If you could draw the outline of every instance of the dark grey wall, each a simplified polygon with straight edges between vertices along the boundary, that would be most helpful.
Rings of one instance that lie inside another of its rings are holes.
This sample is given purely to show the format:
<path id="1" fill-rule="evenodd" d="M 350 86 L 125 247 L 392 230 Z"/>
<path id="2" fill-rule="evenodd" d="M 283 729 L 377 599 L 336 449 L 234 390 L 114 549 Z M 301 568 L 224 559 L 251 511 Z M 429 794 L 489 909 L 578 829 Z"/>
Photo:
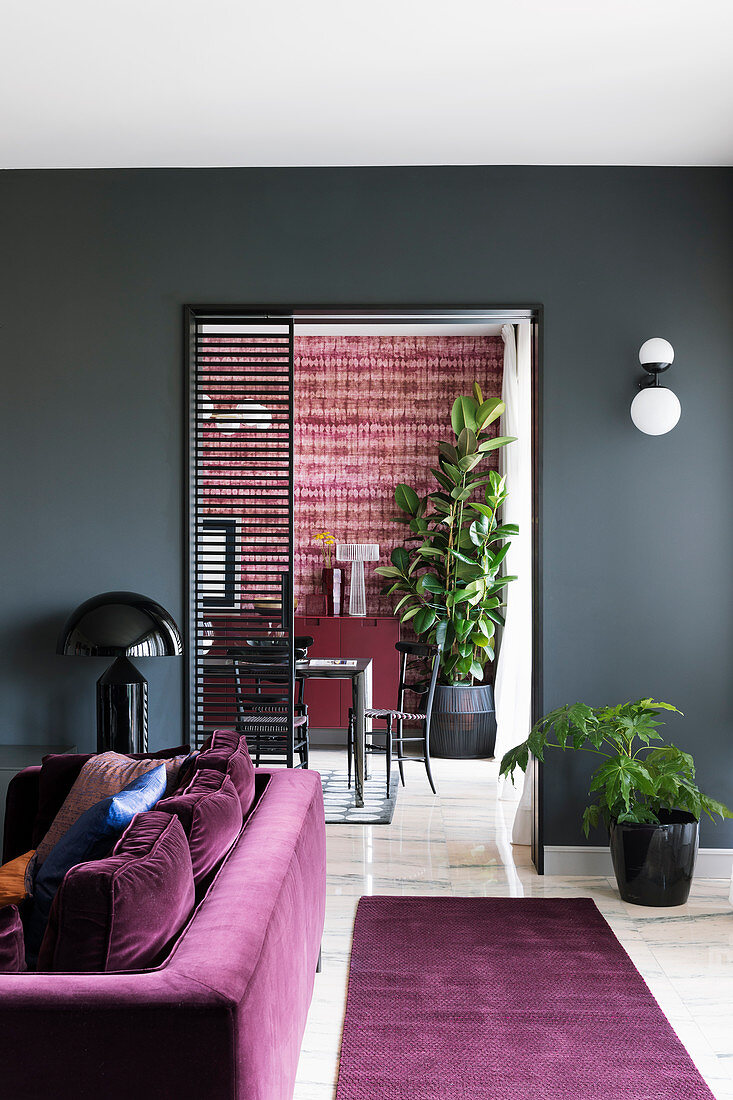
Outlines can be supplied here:
<path id="1" fill-rule="evenodd" d="M 732 581 L 733 260 L 730 170 L 508 167 L 333 170 L 225 170 L 6 172 L 0 175 L 1 240 L 0 311 L 2 487 L 0 741 L 72 740 L 88 749 L 94 741 L 93 682 L 105 663 L 54 657 L 55 635 L 66 613 L 81 600 L 106 588 L 137 588 L 181 613 L 181 307 L 185 302 L 445 306 L 543 303 L 545 308 L 543 408 L 545 703 L 618 701 L 648 693 L 677 703 L 687 716 L 673 725 L 678 743 L 696 754 L 702 786 L 733 804 L 733 724 L 731 720 Z M 633 428 L 627 411 L 637 383 L 637 347 L 653 334 L 669 338 L 677 352 L 670 383 L 683 401 L 683 420 L 670 436 L 648 439 Z M 569 755 L 552 761 L 546 776 L 546 842 L 577 844 L 587 768 Z M 181 660 L 147 661 L 151 690 L 151 740 L 156 746 L 179 739 Z M 733 847 L 733 826 L 703 827 L 702 844 Z"/>

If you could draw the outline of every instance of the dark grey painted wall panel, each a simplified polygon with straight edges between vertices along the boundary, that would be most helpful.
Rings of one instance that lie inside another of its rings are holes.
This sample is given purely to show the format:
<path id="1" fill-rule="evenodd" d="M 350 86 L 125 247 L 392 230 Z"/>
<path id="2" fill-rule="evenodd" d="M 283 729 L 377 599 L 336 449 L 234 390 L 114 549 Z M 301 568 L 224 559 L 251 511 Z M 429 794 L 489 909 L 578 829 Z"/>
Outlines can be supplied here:
<path id="1" fill-rule="evenodd" d="M 214 170 L 19 172 L 0 174 L 3 260 L 0 275 L 2 518 L 0 617 L 2 741 L 67 740 L 91 748 L 94 738 L 93 683 L 105 663 L 54 657 L 55 632 L 71 607 L 101 589 L 141 589 L 181 615 L 181 307 L 185 302 L 445 306 L 544 303 L 544 549 L 545 705 L 571 700 L 616 701 L 649 692 L 677 703 L 687 715 L 673 727 L 680 744 L 696 753 L 701 783 L 733 803 L 733 726 L 729 691 L 733 625 L 732 535 L 733 267 L 730 169 L 420 168 L 339 170 Z M 638 375 L 635 356 L 642 341 L 653 334 L 668 337 L 677 351 L 670 382 L 683 403 L 682 421 L 668 437 L 650 439 L 635 431 L 627 413 Z M 546 842 L 582 843 L 578 822 L 588 769 L 570 756 L 553 760 L 546 776 Z M 178 739 L 181 720 L 180 659 L 141 662 L 151 683 L 151 740 L 155 746 Z M 703 845 L 733 846 L 733 826 L 703 827 Z"/>

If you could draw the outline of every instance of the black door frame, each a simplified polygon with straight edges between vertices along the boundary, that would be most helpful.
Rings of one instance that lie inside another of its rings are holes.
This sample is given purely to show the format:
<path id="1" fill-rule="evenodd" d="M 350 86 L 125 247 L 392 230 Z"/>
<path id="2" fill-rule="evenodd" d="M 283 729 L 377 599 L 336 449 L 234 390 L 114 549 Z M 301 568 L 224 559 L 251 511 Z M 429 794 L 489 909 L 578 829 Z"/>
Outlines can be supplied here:
<path id="1" fill-rule="evenodd" d="M 190 391 L 189 350 L 192 326 L 200 314 L 213 313 L 220 317 L 258 314 L 263 320 L 281 321 L 334 323 L 352 321 L 366 324 L 414 320 L 418 323 L 460 323 L 507 323 L 529 319 L 532 324 L 532 478 L 533 489 L 532 512 L 532 723 L 544 713 L 542 591 L 542 421 L 544 306 L 539 303 L 484 305 L 476 304 L 446 307 L 377 305 L 364 306 L 304 304 L 293 305 L 259 304 L 240 304 L 234 305 L 189 305 L 184 307 L 184 394 L 185 406 L 184 466 L 186 487 L 188 482 L 188 466 Z M 531 857 L 538 874 L 544 874 L 543 765 L 533 758 L 530 765 L 533 789 Z M 186 490 L 184 516 L 184 562 L 188 561 L 190 506 Z M 188 619 L 189 577 L 184 569 L 184 604 Z M 188 714 L 189 683 L 186 675 L 183 687 L 185 704 L 184 713 Z"/>
<path id="2" fill-rule="evenodd" d="M 198 330 L 201 323 L 242 322 L 249 330 L 254 326 L 271 326 L 271 318 L 260 311 L 226 309 L 221 311 L 205 307 L 185 306 L 184 311 L 186 349 L 186 380 L 187 402 L 184 444 L 185 503 L 183 520 L 184 528 L 184 592 L 186 655 L 183 690 L 187 740 L 191 744 L 199 732 L 193 716 L 199 702 L 199 692 L 194 686 L 198 672 L 198 647 L 193 642 L 191 625 L 194 611 L 200 610 L 194 590 L 201 578 L 198 566 L 199 545 L 196 533 L 200 523 L 206 523 L 197 513 L 198 469 L 200 416 L 198 408 L 199 387 Z M 278 499 L 279 512 L 276 527 L 280 542 L 275 544 L 275 552 L 289 563 L 286 571 L 259 563 L 255 571 L 257 578 L 252 587 L 269 590 L 276 576 L 281 587 L 281 628 L 287 642 L 288 657 L 286 670 L 269 682 L 287 686 L 288 711 L 292 719 L 295 696 L 294 612 L 293 589 L 294 541 L 294 381 L 292 316 L 284 315 L 276 319 L 280 340 L 276 360 L 269 360 L 269 386 L 277 388 L 278 364 L 287 358 L 287 370 L 280 371 L 288 389 L 281 384 L 277 395 L 280 405 L 287 404 L 287 418 L 277 422 L 287 433 L 286 516 Z M 295 766 L 296 740 L 292 720 L 287 727 L 282 759 L 266 756 L 267 761 Z M 270 458 L 270 469 L 282 478 L 282 447 L 278 445 L 276 459 Z M 263 364 L 261 344 L 254 344 L 250 355 Z M 247 379 L 251 389 L 252 374 L 240 377 L 240 386 Z M 228 726 L 231 716 L 220 715 L 218 720 Z M 304 762 L 301 753 L 301 765 L 307 767 L 307 740 L 306 736 Z M 247 627 L 247 632 L 259 633 L 259 625 Z M 279 490 L 272 489 L 271 498 L 283 497 Z M 237 713 L 236 723 L 247 720 Z M 248 519 L 255 518 L 250 506 Z M 240 639 L 233 639 L 233 645 L 241 644 Z M 253 339 L 262 339 L 256 333 Z"/>

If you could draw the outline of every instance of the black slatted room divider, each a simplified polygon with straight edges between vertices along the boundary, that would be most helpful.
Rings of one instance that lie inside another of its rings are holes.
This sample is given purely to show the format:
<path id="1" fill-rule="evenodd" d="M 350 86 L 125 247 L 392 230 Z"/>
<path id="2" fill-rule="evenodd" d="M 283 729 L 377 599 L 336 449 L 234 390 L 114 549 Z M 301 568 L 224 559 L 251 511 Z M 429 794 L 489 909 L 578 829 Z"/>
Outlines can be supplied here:
<path id="1" fill-rule="evenodd" d="M 294 676 L 293 607 L 293 318 L 219 314 L 197 309 L 188 309 L 190 411 L 189 418 L 189 561 L 188 676 L 191 743 L 199 747 L 215 728 L 235 728 L 246 734 L 252 751 L 264 763 L 283 763 L 290 767 L 307 762 L 307 750 L 293 730 Z"/>

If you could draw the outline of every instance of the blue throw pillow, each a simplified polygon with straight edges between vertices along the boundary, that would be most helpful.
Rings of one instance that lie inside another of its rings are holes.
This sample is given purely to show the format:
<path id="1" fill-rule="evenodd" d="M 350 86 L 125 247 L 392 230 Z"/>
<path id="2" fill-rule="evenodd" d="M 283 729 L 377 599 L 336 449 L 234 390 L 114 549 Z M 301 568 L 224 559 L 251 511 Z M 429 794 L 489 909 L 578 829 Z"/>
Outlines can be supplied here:
<path id="1" fill-rule="evenodd" d="M 66 873 L 72 866 L 107 856 L 117 840 L 136 814 L 150 810 L 166 791 L 166 767 L 162 764 L 143 774 L 117 793 L 103 799 L 82 814 L 50 851 L 40 868 L 34 881 L 32 903 L 25 921 L 26 962 L 29 967 L 34 969 L 55 895 Z"/>

